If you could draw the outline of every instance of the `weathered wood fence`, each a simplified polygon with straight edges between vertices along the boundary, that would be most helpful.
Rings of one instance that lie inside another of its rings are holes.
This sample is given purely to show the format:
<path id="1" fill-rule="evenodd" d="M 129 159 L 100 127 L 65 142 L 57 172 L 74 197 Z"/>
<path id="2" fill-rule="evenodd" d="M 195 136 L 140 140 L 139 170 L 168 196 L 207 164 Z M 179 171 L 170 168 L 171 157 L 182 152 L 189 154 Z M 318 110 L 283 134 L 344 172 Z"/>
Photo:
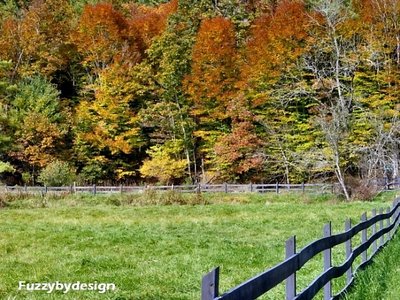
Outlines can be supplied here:
<path id="1" fill-rule="evenodd" d="M 224 183 L 222 184 L 206 184 L 188 185 L 150 186 L 127 186 L 123 185 L 115 186 L 103 186 L 99 185 L 83 186 L 79 186 L 75 185 L 60 187 L 34 186 L 6 186 L 0 187 L 0 191 L 11 193 L 45 194 L 50 193 L 56 194 L 63 193 L 87 193 L 98 194 L 133 193 L 141 193 L 148 190 L 163 191 L 169 191 L 171 190 L 184 193 L 213 192 L 231 193 L 252 192 L 264 193 L 271 192 L 279 193 L 284 191 L 317 192 L 328 192 L 333 190 L 333 184 L 282 184 L 278 183 L 274 184 L 230 184 Z"/>
<path id="2" fill-rule="evenodd" d="M 111 194 L 120 193 L 141 193 L 148 190 L 163 191 L 173 190 L 179 192 L 185 193 L 212 192 L 234 193 L 249 192 L 255 192 L 262 193 L 273 192 L 278 193 L 288 191 L 293 191 L 321 193 L 334 191 L 338 186 L 337 184 L 323 183 L 281 184 L 283 183 L 265 184 L 232 184 L 224 183 L 222 184 L 207 184 L 185 185 L 147 185 L 143 186 L 133 185 L 126 185 L 108 186 L 100 185 L 80 186 L 75 184 L 70 186 L 55 187 L 39 186 L 0 186 L 0 192 L 7 193 L 45 194 L 50 193 L 54 194 L 73 193 Z M 390 181 L 384 179 L 378 180 L 372 184 L 379 187 L 383 190 L 400 189 L 400 178 Z"/>
<path id="3" fill-rule="evenodd" d="M 248 280 L 219 296 L 219 267 L 213 270 L 202 278 L 201 300 L 244 300 L 255 299 L 286 280 L 286 299 L 312 299 L 323 287 L 324 300 L 331 299 L 340 299 L 352 284 L 354 279 L 354 275 L 359 268 L 364 268 L 376 254 L 395 234 L 400 222 L 400 198 L 394 201 L 392 209 L 388 208 L 385 212 L 381 209 L 378 214 L 376 210 L 372 210 L 372 216 L 368 220 L 365 212 L 361 217 L 361 222 L 353 227 L 349 218 L 345 223 L 345 232 L 332 236 L 331 223 L 327 223 L 323 229 L 323 238 L 316 240 L 296 253 L 296 236 L 292 237 L 286 241 L 286 259 L 274 267 Z M 310 285 L 297 294 L 296 287 L 296 272 L 302 268 L 308 261 L 323 251 L 323 262 L 324 272 L 314 279 Z M 343 243 L 345 244 L 346 259 L 341 266 L 332 266 L 332 247 Z M 346 273 L 346 285 L 337 295 L 332 295 L 331 280 L 342 276 Z M 361 231 L 361 244 L 353 249 L 352 244 L 352 238 Z M 362 262 L 353 272 L 353 263 L 360 254 Z M 371 227 L 372 233 L 368 239 L 367 232 Z"/>

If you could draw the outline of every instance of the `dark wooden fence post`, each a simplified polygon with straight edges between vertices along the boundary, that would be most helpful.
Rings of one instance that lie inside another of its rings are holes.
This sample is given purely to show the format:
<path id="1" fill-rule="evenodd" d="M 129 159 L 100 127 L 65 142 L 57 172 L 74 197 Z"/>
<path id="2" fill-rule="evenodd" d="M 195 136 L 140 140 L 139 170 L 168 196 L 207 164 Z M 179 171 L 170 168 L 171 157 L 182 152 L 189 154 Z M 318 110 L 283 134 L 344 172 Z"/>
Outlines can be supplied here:
<path id="1" fill-rule="evenodd" d="M 383 246 L 384 242 L 384 236 L 383 234 L 380 238 L 379 247 L 382 246 Z M 383 225 L 383 220 L 380 220 L 379 223 L 379 230 L 382 230 L 384 226 Z M 379 215 L 382 215 L 384 213 L 383 208 L 380 208 L 379 211 Z"/>
<path id="2" fill-rule="evenodd" d="M 276 182 L 275 190 L 278 195 L 279 192 L 279 184 L 280 183 Z"/>
<path id="3" fill-rule="evenodd" d="M 400 209 L 396 209 L 398 210 L 395 212 L 395 221 L 397 217 L 400 213 Z M 396 206 L 400 203 L 400 199 L 398 198 L 396 199 L 395 200 L 395 206 Z M 399 224 L 398 222 L 394 229 L 394 233 L 395 232 L 397 228 L 399 225 Z"/>
<path id="4" fill-rule="evenodd" d="M 351 256 L 352 252 L 352 240 L 351 238 L 345 242 L 346 254 L 346 259 L 347 259 Z M 346 282 L 349 284 L 351 281 L 353 277 L 352 268 L 351 264 L 349 268 L 346 272 Z M 345 230 L 346 232 L 350 230 L 352 226 L 351 225 L 351 219 L 346 219 L 345 224 Z"/>
<path id="5" fill-rule="evenodd" d="M 332 265 L 331 248 L 330 248 L 323 251 L 324 267 L 324 271 L 326 272 Z M 332 288 L 331 281 L 329 281 L 324 287 L 324 300 L 330 300 L 332 296 Z M 326 237 L 330 237 L 331 235 L 331 222 L 330 222 L 326 224 L 325 225 L 323 229 L 323 236 Z"/>
<path id="6" fill-rule="evenodd" d="M 305 191 L 305 184 L 303 181 L 301 186 L 302 190 L 303 194 Z"/>
<path id="7" fill-rule="evenodd" d="M 391 219 L 391 223 L 392 225 L 395 221 L 396 216 L 396 212 L 392 215 Z M 392 238 L 394 234 L 395 230 L 393 228 L 390 233 L 390 238 Z M 392 209 L 393 211 L 396 206 L 396 202 L 394 201 L 392 205 Z"/>
<path id="8" fill-rule="evenodd" d="M 253 192 L 253 185 L 254 184 L 250 183 L 250 192 Z"/>
<path id="9" fill-rule="evenodd" d="M 386 235 L 386 237 L 385 241 L 391 240 L 390 239 L 390 233 L 389 231 Z M 386 219 L 386 227 L 389 227 L 390 225 L 390 218 Z M 390 208 L 389 206 L 386 210 L 386 213 L 390 213 Z"/>
<path id="10" fill-rule="evenodd" d="M 219 296 L 218 295 L 219 291 L 218 292 L 219 286 L 219 267 L 217 267 L 209 273 L 205 275 L 202 279 L 201 298 L 201 300 L 212 300 Z"/>
<path id="11" fill-rule="evenodd" d="M 93 190 L 92 191 L 95 196 L 97 192 L 96 184 L 93 184 Z"/>
<path id="12" fill-rule="evenodd" d="M 363 244 L 367 242 L 367 229 L 363 229 L 361 235 L 361 243 Z M 365 250 L 361 255 L 362 259 L 362 263 L 366 262 L 367 260 L 367 250 Z M 361 222 L 363 222 L 367 221 L 367 217 L 366 213 L 363 213 L 361 217 Z"/>
<path id="13" fill-rule="evenodd" d="M 227 193 L 228 193 L 228 185 L 225 181 L 224 186 L 224 192 Z"/>
<path id="14" fill-rule="evenodd" d="M 295 298 L 296 294 L 296 273 L 291 274 L 286 280 L 286 300 L 290 300 Z M 286 241 L 286 259 L 290 258 L 291 257 L 296 254 L 296 236 L 292 237 Z"/>
<path id="15" fill-rule="evenodd" d="M 377 242 L 375 239 L 372 244 L 372 254 L 371 254 L 372 256 L 376 253 L 377 249 Z M 377 223 L 374 223 L 372 227 L 372 235 L 374 235 L 377 231 Z M 376 209 L 373 209 L 372 212 L 372 218 L 376 216 L 376 211 L 377 213 Z"/>

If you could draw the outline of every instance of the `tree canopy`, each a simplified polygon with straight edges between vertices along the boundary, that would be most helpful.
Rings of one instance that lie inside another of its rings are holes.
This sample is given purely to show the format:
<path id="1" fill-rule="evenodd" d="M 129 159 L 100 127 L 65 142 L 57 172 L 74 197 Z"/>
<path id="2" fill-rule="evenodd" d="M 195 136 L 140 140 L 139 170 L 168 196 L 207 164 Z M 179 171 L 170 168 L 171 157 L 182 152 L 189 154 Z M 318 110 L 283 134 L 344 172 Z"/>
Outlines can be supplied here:
<path id="1" fill-rule="evenodd" d="M 318 180 L 338 180 L 347 199 L 352 195 L 346 188 L 350 178 L 369 181 L 377 178 L 398 176 L 399 167 L 400 49 L 400 6 L 397 0 L 328 1 L 318 0 L 189 1 L 185 0 L 157 1 L 75 1 L 33 0 L 29 1 L 3 1 L 0 5 L 0 162 L 15 173 L 29 173 L 31 178 L 36 178 L 42 170 L 56 162 L 67 162 L 82 181 L 91 182 L 129 182 L 158 181 L 166 183 L 224 181 L 300 182 Z"/>

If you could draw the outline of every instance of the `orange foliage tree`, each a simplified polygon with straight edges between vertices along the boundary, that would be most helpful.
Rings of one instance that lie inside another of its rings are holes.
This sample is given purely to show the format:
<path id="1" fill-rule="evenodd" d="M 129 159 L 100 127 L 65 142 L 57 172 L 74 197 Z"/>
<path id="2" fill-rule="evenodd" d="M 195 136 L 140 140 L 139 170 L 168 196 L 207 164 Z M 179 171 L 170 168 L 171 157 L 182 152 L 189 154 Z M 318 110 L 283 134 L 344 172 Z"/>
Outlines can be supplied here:
<path id="1" fill-rule="evenodd" d="M 17 72 L 23 76 L 30 76 L 34 74 L 41 74 L 47 76 L 51 76 L 58 70 L 65 68 L 69 61 L 69 55 L 72 50 L 69 41 L 69 34 L 71 29 L 72 11 L 68 0 L 63 0 L 59 1 L 53 0 L 46 1 L 40 0 L 35 0 L 30 3 L 29 7 L 21 12 L 21 18 L 16 18 L 10 17 L 3 22 L 1 30 L 0 43 L 0 54 L 3 59 L 7 59 L 12 61 L 14 65 L 14 76 Z"/>
<path id="2" fill-rule="evenodd" d="M 226 108 L 235 91 L 234 85 L 237 78 L 238 72 L 237 60 L 238 56 L 236 46 L 235 33 L 233 25 L 231 21 L 222 17 L 209 18 L 202 21 L 196 38 L 196 42 L 193 49 L 192 60 L 192 70 L 190 75 L 186 77 L 184 83 L 187 91 L 193 102 L 193 115 L 199 117 L 201 121 L 222 120 L 226 118 Z"/>
<path id="3" fill-rule="evenodd" d="M 125 17 L 110 4 L 98 4 L 96 5 L 87 5 L 84 10 L 79 20 L 76 31 L 72 34 L 72 38 L 83 58 L 83 64 L 93 71 L 98 74 L 102 70 L 114 62 L 122 62 L 130 64 L 135 64 L 141 59 L 139 35 L 133 33 Z"/>
<path id="4" fill-rule="evenodd" d="M 129 20 L 129 25 L 132 31 L 139 34 L 145 48 L 149 48 L 154 38 L 162 33 L 165 29 L 167 25 L 167 21 L 169 16 L 173 13 L 177 11 L 178 5 L 178 0 L 173 0 L 155 7 L 144 6 L 146 5 L 129 4 L 130 17 Z"/>
<path id="5" fill-rule="evenodd" d="M 309 22 L 304 3 L 297 1 L 288 1 L 286 0 L 279 3 L 273 10 L 263 14 L 256 19 L 252 25 L 250 37 L 246 47 L 245 62 L 242 73 L 242 83 L 246 83 L 252 86 L 273 84 L 277 82 L 282 72 L 288 69 L 305 51 L 304 43 L 307 37 L 307 25 Z"/>
<path id="6" fill-rule="evenodd" d="M 215 154 L 214 147 L 217 137 L 223 132 L 229 132 L 229 117 L 226 112 L 228 106 L 236 91 L 234 86 L 238 76 L 238 67 L 237 63 L 238 59 L 234 26 L 230 20 L 222 17 L 215 17 L 202 20 L 196 38 L 192 53 L 191 73 L 183 79 L 184 89 L 190 97 L 191 105 L 191 114 L 197 123 L 197 127 L 194 133 L 199 142 L 199 151 L 204 163 L 202 168 L 209 170 L 215 168 Z"/>

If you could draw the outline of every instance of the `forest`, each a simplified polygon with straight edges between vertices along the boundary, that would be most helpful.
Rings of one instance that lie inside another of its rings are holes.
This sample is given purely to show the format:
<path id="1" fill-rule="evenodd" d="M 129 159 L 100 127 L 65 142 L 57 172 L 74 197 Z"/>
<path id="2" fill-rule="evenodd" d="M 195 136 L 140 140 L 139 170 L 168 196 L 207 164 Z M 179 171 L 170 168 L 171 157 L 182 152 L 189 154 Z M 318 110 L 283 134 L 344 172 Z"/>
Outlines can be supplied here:
<path id="1" fill-rule="evenodd" d="M 338 182 L 345 197 L 351 199 L 353 185 L 362 189 L 377 178 L 397 178 L 399 166 L 400 122 L 400 1 L 394 0 L 234 0 L 108 1 L 86 0 L 7 0 L 0 3 L 0 180 L 9 184 L 47 184 L 51 178 L 61 177 L 60 185 L 75 181 L 91 183 L 147 183 L 240 182 L 283 182 L 290 183 L 332 181 Z"/>

